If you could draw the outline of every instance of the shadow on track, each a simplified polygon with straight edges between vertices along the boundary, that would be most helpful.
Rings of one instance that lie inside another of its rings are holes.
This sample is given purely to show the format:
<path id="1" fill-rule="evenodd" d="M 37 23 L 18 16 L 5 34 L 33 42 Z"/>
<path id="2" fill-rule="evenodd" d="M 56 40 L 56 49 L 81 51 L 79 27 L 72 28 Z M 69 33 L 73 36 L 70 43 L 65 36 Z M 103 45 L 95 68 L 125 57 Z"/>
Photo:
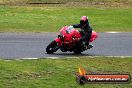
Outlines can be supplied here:
<path id="1" fill-rule="evenodd" d="M 52 57 L 75 57 L 88 56 L 99 56 L 101 55 L 90 54 L 92 53 L 87 54 L 85 53 L 79 54 L 75 54 L 71 52 L 72 53 L 68 52 L 64 53 L 66 52 L 62 53 L 57 53 L 49 54 L 45 53 L 48 55 Z"/>

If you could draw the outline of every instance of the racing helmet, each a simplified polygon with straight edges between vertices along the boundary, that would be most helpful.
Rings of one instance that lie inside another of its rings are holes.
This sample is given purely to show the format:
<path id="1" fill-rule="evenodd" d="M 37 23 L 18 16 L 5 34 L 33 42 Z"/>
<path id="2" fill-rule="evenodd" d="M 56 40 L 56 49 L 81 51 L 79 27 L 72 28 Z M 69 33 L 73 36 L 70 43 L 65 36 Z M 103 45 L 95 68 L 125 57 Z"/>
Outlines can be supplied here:
<path id="1" fill-rule="evenodd" d="M 80 24 L 83 25 L 87 24 L 88 22 L 88 17 L 86 16 L 82 16 L 80 20 Z"/>

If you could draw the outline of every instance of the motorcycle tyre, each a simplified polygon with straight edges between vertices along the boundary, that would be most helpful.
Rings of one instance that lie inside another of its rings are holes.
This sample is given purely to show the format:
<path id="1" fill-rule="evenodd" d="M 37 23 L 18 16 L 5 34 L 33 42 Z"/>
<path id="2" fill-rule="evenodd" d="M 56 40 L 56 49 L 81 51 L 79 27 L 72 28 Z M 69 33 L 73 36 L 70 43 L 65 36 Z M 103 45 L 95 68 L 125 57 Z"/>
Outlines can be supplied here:
<path id="1" fill-rule="evenodd" d="M 59 47 L 58 46 L 56 41 L 52 41 L 47 47 L 46 50 L 47 54 L 52 54 L 58 50 L 59 49 L 55 47 Z M 55 50 L 55 48 L 56 48 L 56 49 Z"/>
<path id="2" fill-rule="evenodd" d="M 72 52 L 75 52 L 73 53 L 77 55 L 82 53 L 81 52 L 79 49 L 78 49 L 77 49 Z"/>

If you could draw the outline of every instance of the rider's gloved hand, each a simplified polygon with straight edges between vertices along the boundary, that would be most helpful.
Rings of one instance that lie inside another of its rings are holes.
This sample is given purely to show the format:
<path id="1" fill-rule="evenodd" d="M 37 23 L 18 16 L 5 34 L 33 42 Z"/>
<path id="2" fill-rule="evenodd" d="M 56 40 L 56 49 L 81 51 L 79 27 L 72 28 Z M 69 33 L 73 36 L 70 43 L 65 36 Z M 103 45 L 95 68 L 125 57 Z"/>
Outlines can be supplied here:
<path id="1" fill-rule="evenodd" d="M 74 27 L 73 26 L 69 26 L 68 29 L 73 29 Z"/>

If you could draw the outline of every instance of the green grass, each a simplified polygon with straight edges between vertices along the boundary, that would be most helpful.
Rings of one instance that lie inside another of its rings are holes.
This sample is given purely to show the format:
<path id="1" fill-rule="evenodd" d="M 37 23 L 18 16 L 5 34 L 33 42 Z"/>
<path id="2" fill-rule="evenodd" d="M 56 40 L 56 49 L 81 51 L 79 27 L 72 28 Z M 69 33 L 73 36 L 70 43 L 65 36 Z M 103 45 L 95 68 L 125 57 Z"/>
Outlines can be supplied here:
<path id="1" fill-rule="evenodd" d="M 0 0 L 0 3 L 8 3 L 15 2 L 13 3 L 17 2 L 15 3 L 20 2 L 24 2 L 22 3 L 29 2 L 41 2 L 44 3 L 42 2 L 55 3 L 62 3 L 66 2 L 64 3 L 71 2 L 124 2 L 122 3 L 128 2 L 132 2 L 131 0 Z"/>
<path id="2" fill-rule="evenodd" d="M 81 86 L 76 83 L 75 78 L 76 80 L 76 75 L 74 75 L 78 73 L 78 70 L 79 66 L 83 66 L 86 70 L 87 73 L 93 72 L 94 73 L 100 72 L 101 73 L 130 73 L 128 74 L 132 75 L 132 66 L 131 61 L 132 63 L 132 58 L 117 58 L 99 57 L 82 57 L 73 59 L 72 58 L 66 59 L 48 59 L 30 60 L 6 60 L 0 60 L 0 88 L 107 88 L 130 88 L 132 85 L 132 83 L 128 84 L 88 84 Z"/>
<path id="3" fill-rule="evenodd" d="M 66 25 L 69 25 L 79 23 L 80 17 L 84 15 L 89 16 L 89 19 L 90 23 L 95 31 L 101 32 L 108 31 L 132 31 L 132 8 L 104 8 L 86 7 L 84 8 L 80 7 L 76 8 L 72 7 L 67 8 L 65 7 L 41 7 L 23 6 L 0 6 L 0 32 L 54 32 L 59 31 L 60 28 Z"/>

